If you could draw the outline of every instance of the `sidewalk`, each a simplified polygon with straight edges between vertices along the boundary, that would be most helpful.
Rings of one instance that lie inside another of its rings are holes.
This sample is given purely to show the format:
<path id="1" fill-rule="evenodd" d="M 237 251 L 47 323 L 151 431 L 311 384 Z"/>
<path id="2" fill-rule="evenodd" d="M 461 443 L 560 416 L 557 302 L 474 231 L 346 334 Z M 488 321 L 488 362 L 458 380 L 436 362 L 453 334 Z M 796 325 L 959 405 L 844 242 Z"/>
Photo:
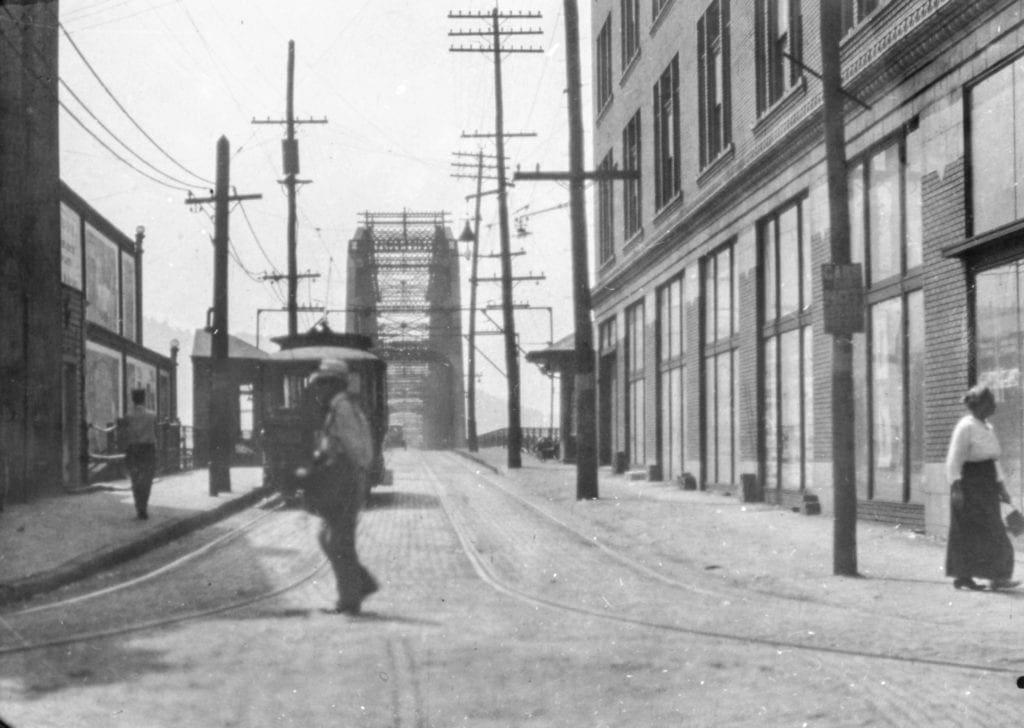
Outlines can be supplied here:
<path id="1" fill-rule="evenodd" d="M 153 485 L 148 511 L 149 520 L 137 520 L 129 482 L 124 480 L 97 485 L 81 493 L 60 495 L 36 500 L 26 504 L 6 504 L 0 515 L 0 605 L 23 600 L 57 588 L 133 558 L 257 503 L 266 495 L 261 487 L 262 473 L 260 468 L 231 468 L 232 492 L 213 497 L 209 496 L 208 471 L 203 469 L 157 477 Z"/>
<path id="2" fill-rule="evenodd" d="M 934 600 L 936 595 L 952 596 L 951 580 L 945 576 L 945 541 L 937 536 L 920 534 L 898 526 L 861 520 L 857 522 L 857 562 L 860 579 L 836 579 L 833 574 L 833 517 L 829 514 L 810 516 L 762 503 L 743 503 L 738 494 L 726 495 L 716 492 L 686 491 L 669 482 L 630 481 L 604 467 L 599 470 L 599 501 L 575 500 L 576 467 L 555 461 L 541 461 L 528 452 L 523 454 L 523 468 L 509 471 L 504 448 L 488 448 L 472 454 L 462 450 L 458 453 L 515 483 L 520 494 L 566 516 L 576 527 L 594 535 L 595 542 L 645 555 L 650 567 L 660 567 L 660 558 L 706 572 L 707 578 L 735 583 L 757 591 L 839 604 L 849 599 L 894 599 L 912 605 Z M 1010 538 L 1017 550 L 1016 578 L 1024 572 L 1023 538 Z"/>

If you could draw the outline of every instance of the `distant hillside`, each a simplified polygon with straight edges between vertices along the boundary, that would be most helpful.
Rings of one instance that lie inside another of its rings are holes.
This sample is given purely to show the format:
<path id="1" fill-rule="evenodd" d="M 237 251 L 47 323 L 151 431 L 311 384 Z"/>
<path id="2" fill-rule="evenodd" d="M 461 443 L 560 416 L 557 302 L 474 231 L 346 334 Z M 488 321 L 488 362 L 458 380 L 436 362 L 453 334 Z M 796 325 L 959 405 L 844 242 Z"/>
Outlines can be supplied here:
<path id="1" fill-rule="evenodd" d="M 508 418 L 507 411 L 507 399 L 496 397 L 478 389 L 476 395 L 477 433 L 481 434 L 507 427 Z M 529 407 L 522 407 L 521 412 L 521 424 L 525 427 L 548 427 L 548 419 L 547 415 Z"/>

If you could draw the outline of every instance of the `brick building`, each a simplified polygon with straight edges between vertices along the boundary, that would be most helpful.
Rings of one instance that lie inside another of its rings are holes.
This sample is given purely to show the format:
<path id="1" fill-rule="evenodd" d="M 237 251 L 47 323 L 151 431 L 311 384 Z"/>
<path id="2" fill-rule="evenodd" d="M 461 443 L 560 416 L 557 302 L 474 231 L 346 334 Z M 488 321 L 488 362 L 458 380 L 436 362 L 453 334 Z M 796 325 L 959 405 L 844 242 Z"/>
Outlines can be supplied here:
<path id="1" fill-rule="evenodd" d="M 831 510 L 831 337 L 823 332 L 820 271 L 829 254 L 820 82 L 805 68 L 820 70 L 818 2 L 807 0 L 594 0 L 593 11 L 594 156 L 601 166 L 641 170 L 640 182 L 599 183 L 597 191 L 595 312 L 599 363 L 599 455 L 605 464 L 620 459 L 669 480 L 689 473 L 702 488 L 737 488 L 744 474 L 755 475 L 769 501 L 793 506 L 812 494 Z M 860 515 L 943 531 L 949 515 L 943 463 L 950 430 L 961 413 L 960 395 L 976 379 L 991 383 L 1001 402 L 994 421 L 1004 447 L 1009 489 L 1020 499 L 1024 485 L 1024 401 L 1020 376 L 1024 345 L 1024 191 L 1024 53 L 1024 3 L 1004 0 L 844 0 L 843 87 L 866 105 L 846 104 L 846 131 L 853 258 L 864 266 L 866 331 L 854 336 L 856 476 Z"/>
<path id="2" fill-rule="evenodd" d="M 3 20 L 0 24 L 0 499 L 21 500 L 60 488 L 61 478 L 61 401 L 53 394 L 60 391 L 61 321 L 59 187 L 57 79 L 57 2 L 3 3 Z"/>

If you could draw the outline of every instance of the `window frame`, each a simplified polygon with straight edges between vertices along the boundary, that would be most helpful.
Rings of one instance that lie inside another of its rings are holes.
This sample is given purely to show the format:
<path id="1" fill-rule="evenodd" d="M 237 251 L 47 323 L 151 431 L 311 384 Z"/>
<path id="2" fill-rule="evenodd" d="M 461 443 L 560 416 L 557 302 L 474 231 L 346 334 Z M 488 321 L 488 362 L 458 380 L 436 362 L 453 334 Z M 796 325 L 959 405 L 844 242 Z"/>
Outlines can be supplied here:
<path id="1" fill-rule="evenodd" d="M 623 181 L 623 228 L 624 240 L 628 241 L 642 231 L 642 188 L 640 179 L 628 179 Z M 622 135 L 623 141 L 623 170 L 628 171 L 640 171 L 642 163 L 642 143 L 641 110 L 638 109 L 624 127 Z"/>
<path id="2" fill-rule="evenodd" d="M 762 116 L 786 96 L 789 91 L 798 86 L 802 78 L 802 68 L 784 57 L 783 52 L 797 59 L 802 59 L 802 15 L 801 0 L 756 0 L 755 13 L 755 41 L 757 89 L 756 99 L 758 117 Z M 779 34 L 779 5 L 782 1 L 786 4 L 787 11 L 785 38 Z"/>
<path id="3" fill-rule="evenodd" d="M 655 210 L 661 210 L 679 194 L 681 187 L 680 152 L 679 83 L 679 57 L 677 53 L 659 77 L 653 88 L 653 127 L 655 174 Z"/>
<path id="4" fill-rule="evenodd" d="M 615 248 L 614 181 L 609 179 L 602 179 L 597 182 L 597 192 L 596 197 L 598 222 L 597 226 L 598 250 L 598 264 L 602 266 L 615 258 Z M 598 167 L 599 171 L 609 171 L 614 170 L 614 150 L 609 150 Z"/>
<path id="5" fill-rule="evenodd" d="M 729 0 L 713 0 L 697 22 L 699 138 L 699 162 L 701 170 L 706 170 L 731 147 L 731 98 L 730 21 Z"/>
<path id="6" fill-rule="evenodd" d="M 625 74 L 639 54 L 640 48 L 640 23 L 639 0 L 620 0 L 620 29 L 621 73 Z"/>
<path id="7" fill-rule="evenodd" d="M 738 298 L 738 274 L 736 264 L 736 239 L 730 239 L 700 259 L 700 325 L 701 337 L 700 370 L 701 447 L 702 481 L 704 485 L 723 482 L 719 469 L 720 451 L 718 434 L 720 421 L 717 413 L 721 411 L 719 394 L 724 391 L 718 382 L 719 360 L 728 355 L 731 378 L 726 392 L 729 404 L 729 480 L 735 480 L 737 431 L 736 402 L 737 363 L 739 348 L 738 313 L 736 309 Z M 718 305 L 722 300 L 717 286 L 721 280 L 728 280 L 730 288 L 728 306 L 732 309 L 724 314 Z M 729 256 L 729 270 L 727 276 L 723 279 L 718 269 L 720 261 L 727 251 Z M 729 322 L 725 336 L 719 334 L 720 323 L 725 319 Z M 708 387 L 709 372 L 713 372 L 714 387 Z M 710 442 L 709 432 L 713 428 L 716 434 L 715 443 Z M 716 479 L 711 480 L 713 472 Z"/>
<path id="8" fill-rule="evenodd" d="M 612 66 L 613 61 L 612 38 L 612 13 L 609 12 L 595 42 L 595 79 L 596 109 L 599 114 L 610 102 L 614 93 Z"/>

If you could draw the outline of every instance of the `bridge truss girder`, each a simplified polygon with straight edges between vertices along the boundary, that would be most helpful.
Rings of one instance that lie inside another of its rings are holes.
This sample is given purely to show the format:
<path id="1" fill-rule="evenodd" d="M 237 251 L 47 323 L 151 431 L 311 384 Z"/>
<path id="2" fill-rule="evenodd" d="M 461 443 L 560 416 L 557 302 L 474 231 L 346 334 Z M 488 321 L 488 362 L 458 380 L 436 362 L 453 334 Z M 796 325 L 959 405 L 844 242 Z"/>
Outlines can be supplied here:
<path id="1" fill-rule="evenodd" d="M 408 442 L 430 449 L 457 447 L 464 444 L 464 410 L 459 259 L 456 241 L 448 227 L 445 213 L 420 213 L 406 211 L 395 213 L 364 213 L 362 223 L 349 245 L 346 331 L 372 335 L 377 350 L 388 363 L 390 422 L 404 426 Z"/>

